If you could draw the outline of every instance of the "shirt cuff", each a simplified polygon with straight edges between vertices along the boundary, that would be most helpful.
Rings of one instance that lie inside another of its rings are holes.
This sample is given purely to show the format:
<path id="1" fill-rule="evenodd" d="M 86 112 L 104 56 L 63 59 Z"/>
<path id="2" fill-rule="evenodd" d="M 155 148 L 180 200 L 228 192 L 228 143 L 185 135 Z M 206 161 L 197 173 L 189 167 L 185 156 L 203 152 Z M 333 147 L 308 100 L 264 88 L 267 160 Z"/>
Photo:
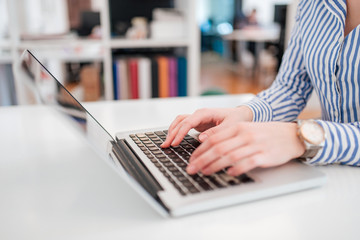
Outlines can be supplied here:
<path id="1" fill-rule="evenodd" d="M 359 138 L 359 129 L 355 127 L 348 124 L 330 122 L 326 121 L 318 120 L 316 121 L 322 126 L 325 131 L 325 138 L 326 136 L 324 147 L 312 158 L 306 161 L 308 164 L 315 165 L 341 164 L 343 165 L 360 166 L 360 158 L 358 154 L 359 149 L 357 142 Z"/>
<path id="2" fill-rule="evenodd" d="M 272 119 L 273 115 L 271 106 L 265 101 L 260 98 L 257 97 L 255 98 L 249 102 L 241 105 L 242 106 L 246 106 L 250 108 L 253 114 L 253 122 L 267 122 L 272 121 Z"/>

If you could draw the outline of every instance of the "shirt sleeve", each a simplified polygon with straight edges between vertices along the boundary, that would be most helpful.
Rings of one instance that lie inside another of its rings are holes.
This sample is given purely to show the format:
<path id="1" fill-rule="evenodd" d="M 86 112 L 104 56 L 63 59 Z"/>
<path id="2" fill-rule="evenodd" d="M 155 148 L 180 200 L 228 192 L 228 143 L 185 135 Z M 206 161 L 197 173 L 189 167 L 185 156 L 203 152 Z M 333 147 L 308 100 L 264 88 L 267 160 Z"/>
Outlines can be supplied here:
<path id="1" fill-rule="evenodd" d="M 360 150 L 359 146 L 360 132 L 360 122 L 350 123 L 338 123 L 326 121 L 318 120 L 316 121 L 322 126 L 325 131 L 326 137 L 325 144 L 322 150 L 319 151 L 316 156 L 308 160 L 307 159 L 307 163 L 314 165 L 318 165 L 337 164 L 345 165 L 360 166 Z"/>
<path id="2" fill-rule="evenodd" d="M 313 89 L 310 79 L 307 73 L 303 56 L 303 52 L 301 46 L 302 39 L 301 38 L 301 2 L 298 7 L 295 25 L 292 32 L 288 47 L 284 54 L 279 72 L 274 82 L 269 89 L 260 92 L 251 102 L 244 104 L 252 110 L 254 116 L 253 121 L 257 122 L 274 121 L 291 121 L 295 119 L 303 109 Z"/>

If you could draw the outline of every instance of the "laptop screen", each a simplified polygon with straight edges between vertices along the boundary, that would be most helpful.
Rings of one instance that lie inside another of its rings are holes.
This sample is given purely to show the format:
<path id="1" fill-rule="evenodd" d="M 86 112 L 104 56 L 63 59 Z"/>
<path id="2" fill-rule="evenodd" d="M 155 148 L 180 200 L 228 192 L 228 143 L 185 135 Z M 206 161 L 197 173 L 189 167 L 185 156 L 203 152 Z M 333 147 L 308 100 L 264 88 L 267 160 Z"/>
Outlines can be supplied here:
<path id="1" fill-rule="evenodd" d="M 69 123 L 83 135 L 98 153 L 105 157 L 107 161 L 109 143 L 114 140 L 113 138 L 101 125 L 73 96 L 63 85 L 60 81 L 53 76 L 45 67 L 29 50 L 25 50 L 21 57 L 20 61 L 14 65 L 14 72 L 17 79 L 18 88 L 19 90 L 17 94 L 21 94 L 22 99 L 26 98 L 26 103 L 44 104 L 50 106 L 58 112 L 60 117 L 67 119 Z"/>

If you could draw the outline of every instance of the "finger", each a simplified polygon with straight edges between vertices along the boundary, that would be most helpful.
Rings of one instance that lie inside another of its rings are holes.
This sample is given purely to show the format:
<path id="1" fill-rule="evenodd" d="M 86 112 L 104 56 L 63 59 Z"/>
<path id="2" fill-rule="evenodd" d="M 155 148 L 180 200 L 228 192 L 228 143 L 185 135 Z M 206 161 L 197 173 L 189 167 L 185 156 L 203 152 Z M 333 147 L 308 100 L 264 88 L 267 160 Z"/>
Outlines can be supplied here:
<path id="1" fill-rule="evenodd" d="M 254 155 L 239 161 L 237 164 L 227 170 L 227 172 L 229 175 L 236 176 L 246 173 L 253 169 L 262 165 L 264 160 L 263 155 L 261 154 L 254 154 Z"/>
<path id="2" fill-rule="evenodd" d="M 213 127 L 203 132 L 199 135 L 199 139 L 202 143 L 203 142 L 209 137 L 219 132 L 224 129 L 225 125 L 224 124 L 220 124 L 220 125 Z"/>
<path id="3" fill-rule="evenodd" d="M 177 134 L 177 129 L 179 128 L 176 128 L 180 122 L 184 120 L 186 118 L 190 116 L 191 115 L 178 115 L 174 121 L 173 121 L 168 130 L 168 133 L 166 139 L 162 145 L 160 146 L 164 148 L 170 147 L 170 145 L 173 140 Z"/>
<path id="4" fill-rule="evenodd" d="M 197 158 L 220 142 L 224 141 L 230 138 L 235 136 L 237 132 L 230 128 L 223 126 L 220 124 L 217 128 L 217 133 L 211 136 L 205 141 L 193 152 L 189 161 L 191 162 L 195 160 Z"/>
<path id="5" fill-rule="evenodd" d="M 228 152 L 233 150 L 239 147 L 243 144 L 243 142 L 232 139 L 232 141 L 224 141 L 211 148 L 203 154 L 194 160 L 191 161 L 188 168 L 189 172 L 193 173 L 201 170 L 205 175 L 206 173 L 202 171 L 203 169 L 207 169 L 209 165 L 210 166 L 220 161 L 222 161 L 223 156 L 227 154 Z M 222 164 L 226 164 L 228 163 L 224 163 Z"/>
<path id="6" fill-rule="evenodd" d="M 209 122 L 209 118 L 208 114 L 204 114 L 203 111 L 201 112 L 196 112 L 185 119 L 179 123 L 177 127 L 175 127 L 174 132 L 176 132 L 176 135 L 174 139 L 171 143 L 172 146 L 176 146 L 180 144 L 180 143 L 188 132 L 193 128 L 195 128 L 202 124 L 203 121 Z"/>
<path id="7" fill-rule="evenodd" d="M 249 145 L 243 145 L 239 147 L 230 151 L 226 154 L 219 158 L 218 160 L 211 163 L 207 166 L 200 170 L 203 174 L 208 175 L 210 175 L 223 169 L 227 167 L 230 167 L 235 165 L 242 160 L 250 157 L 258 153 L 259 151 L 260 150 L 254 147 L 250 147 Z"/>
<path id="8" fill-rule="evenodd" d="M 180 115 L 175 118 L 175 119 L 169 127 L 168 131 L 170 132 L 182 121 L 186 118 L 190 116 L 189 114 L 183 114 L 185 115 Z"/>
<path id="9" fill-rule="evenodd" d="M 220 157 L 233 149 L 242 145 L 246 139 L 237 138 L 230 144 L 225 140 L 234 136 L 234 131 L 228 131 L 215 138 L 209 138 L 209 140 L 205 142 L 196 149 L 189 160 L 189 164 L 187 170 L 188 174 L 193 174 L 197 172 L 201 169 L 208 165 L 212 162 L 218 160 Z M 200 154 L 197 152 L 200 151 Z M 201 146 L 204 145 L 204 147 Z"/>
<path id="10" fill-rule="evenodd" d="M 192 123 L 188 121 L 187 121 L 178 126 L 179 127 L 175 137 L 171 143 L 172 146 L 178 146 L 189 131 L 196 126 L 194 122 Z"/>
<path id="11" fill-rule="evenodd" d="M 197 163 L 201 162 L 202 168 L 200 169 L 205 169 L 208 165 L 212 164 L 216 159 L 221 158 L 242 147 L 246 144 L 247 144 L 247 139 L 243 138 L 239 136 L 234 135 L 229 137 L 229 138 L 219 142 L 213 146 L 209 148 L 209 149 L 199 156 L 195 155 L 195 159 L 191 159 L 190 163 Z"/>

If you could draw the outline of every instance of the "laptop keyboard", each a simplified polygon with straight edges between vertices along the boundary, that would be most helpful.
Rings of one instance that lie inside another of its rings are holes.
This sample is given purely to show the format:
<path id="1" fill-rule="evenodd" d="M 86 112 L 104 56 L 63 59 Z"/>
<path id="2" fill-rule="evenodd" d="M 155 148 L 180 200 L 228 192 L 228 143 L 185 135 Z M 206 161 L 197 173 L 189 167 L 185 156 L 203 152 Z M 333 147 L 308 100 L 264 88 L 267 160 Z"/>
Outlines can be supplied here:
<path id="1" fill-rule="evenodd" d="M 228 175 L 224 169 L 210 176 L 206 176 L 200 173 L 192 175 L 187 174 L 186 170 L 191 154 L 201 143 L 191 136 L 186 134 L 186 136 L 179 146 L 163 149 L 159 146 L 165 141 L 167 132 L 165 129 L 165 131 L 161 131 L 133 134 L 129 136 L 151 161 L 154 164 L 182 195 L 195 194 L 203 191 L 207 191 L 254 182 L 254 180 L 245 174 L 235 177 Z"/>

